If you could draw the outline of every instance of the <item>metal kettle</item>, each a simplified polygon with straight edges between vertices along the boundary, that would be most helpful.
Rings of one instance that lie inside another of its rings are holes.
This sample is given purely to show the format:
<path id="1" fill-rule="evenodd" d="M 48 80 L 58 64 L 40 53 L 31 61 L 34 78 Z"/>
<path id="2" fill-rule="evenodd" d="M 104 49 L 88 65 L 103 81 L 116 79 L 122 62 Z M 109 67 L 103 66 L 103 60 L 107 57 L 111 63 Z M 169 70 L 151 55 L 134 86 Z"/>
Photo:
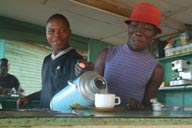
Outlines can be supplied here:
<path id="1" fill-rule="evenodd" d="M 106 80 L 101 76 L 97 73 L 93 71 L 88 71 L 82 74 L 82 75 L 72 82 L 73 81 L 68 81 L 68 85 L 56 94 L 53 97 L 50 103 L 50 106 L 51 110 L 58 111 L 64 111 L 62 112 L 70 111 L 73 109 L 71 108 L 80 107 L 86 107 L 93 106 L 94 104 L 94 97 L 96 93 L 108 93 L 108 89 Z"/>

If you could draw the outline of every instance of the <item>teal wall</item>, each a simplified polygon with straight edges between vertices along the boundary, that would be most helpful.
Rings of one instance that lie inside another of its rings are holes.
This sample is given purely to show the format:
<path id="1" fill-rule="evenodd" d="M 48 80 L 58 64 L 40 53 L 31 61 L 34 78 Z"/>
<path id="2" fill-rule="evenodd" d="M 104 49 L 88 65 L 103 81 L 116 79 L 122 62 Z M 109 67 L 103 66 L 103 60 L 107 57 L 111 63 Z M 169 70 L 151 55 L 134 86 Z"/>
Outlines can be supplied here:
<path id="1" fill-rule="evenodd" d="M 3 58 L 5 54 L 4 55 L 5 51 L 5 43 L 6 45 L 5 40 L 1 39 L 0 40 L 0 58 Z"/>
<path id="2" fill-rule="evenodd" d="M 99 40 L 91 39 L 90 41 L 89 39 L 88 48 L 88 53 L 89 57 L 88 55 L 88 61 L 89 61 L 94 63 L 96 58 L 101 50 L 110 46 L 112 46 L 103 42 L 97 41 Z"/>
<path id="3" fill-rule="evenodd" d="M 185 107 L 190 107 L 191 109 L 192 105 L 192 86 L 181 86 L 179 87 L 174 87 L 167 89 L 166 88 L 162 89 L 159 90 L 158 98 L 160 102 L 166 105 L 174 106 Z"/>

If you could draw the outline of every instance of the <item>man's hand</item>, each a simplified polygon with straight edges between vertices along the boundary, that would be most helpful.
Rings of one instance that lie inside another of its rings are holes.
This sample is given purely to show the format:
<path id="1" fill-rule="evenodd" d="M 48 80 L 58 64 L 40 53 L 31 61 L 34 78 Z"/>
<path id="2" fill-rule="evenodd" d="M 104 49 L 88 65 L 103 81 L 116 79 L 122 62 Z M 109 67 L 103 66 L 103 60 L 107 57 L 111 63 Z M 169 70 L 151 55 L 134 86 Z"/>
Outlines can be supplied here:
<path id="1" fill-rule="evenodd" d="M 129 100 L 128 98 L 128 104 L 127 105 L 128 109 L 142 110 L 145 108 L 144 105 L 135 99 L 130 98 Z"/>
<path id="2" fill-rule="evenodd" d="M 92 71 L 94 68 L 94 64 L 91 63 L 84 60 L 78 60 L 77 64 L 75 66 L 75 75 L 78 76 L 79 76 L 86 71 Z"/>
<path id="3" fill-rule="evenodd" d="M 17 108 L 20 109 L 24 109 L 25 107 L 30 101 L 27 97 L 22 97 L 18 99 L 17 102 Z"/>

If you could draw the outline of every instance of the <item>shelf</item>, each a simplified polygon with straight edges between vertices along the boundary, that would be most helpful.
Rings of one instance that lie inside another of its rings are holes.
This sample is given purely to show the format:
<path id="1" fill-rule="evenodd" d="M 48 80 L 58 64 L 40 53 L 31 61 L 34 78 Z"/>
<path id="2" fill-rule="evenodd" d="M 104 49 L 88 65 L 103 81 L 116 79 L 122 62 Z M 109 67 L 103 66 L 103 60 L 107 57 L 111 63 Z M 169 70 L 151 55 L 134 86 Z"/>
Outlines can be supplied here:
<path id="1" fill-rule="evenodd" d="M 182 90 L 186 89 L 184 90 L 188 89 L 192 89 L 192 85 L 187 85 L 183 86 L 173 86 L 161 87 L 160 86 L 159 91 L 170 90 L 179 90 L 184 89 Z"/>
<path id="2" fill-rule="evenodd" d="M 173 56 L 166 57 L 158 59 L 160 62 L 174 60 L 176 58 L 181 58 L 186 57 L 192 55 L 192 52 L 187 53 Z"/>

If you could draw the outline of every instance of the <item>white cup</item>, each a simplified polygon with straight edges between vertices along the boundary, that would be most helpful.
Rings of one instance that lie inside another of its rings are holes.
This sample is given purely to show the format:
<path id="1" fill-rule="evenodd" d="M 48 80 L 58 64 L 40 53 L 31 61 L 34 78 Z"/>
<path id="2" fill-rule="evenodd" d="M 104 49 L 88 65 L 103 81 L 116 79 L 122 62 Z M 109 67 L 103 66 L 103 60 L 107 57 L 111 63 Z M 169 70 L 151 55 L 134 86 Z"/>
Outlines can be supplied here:
<path id="1" fill-rule="evenodd" d="M 95 94 L 95 107 L 98 108 L 112 108 L 116 105 L 118 105 L 122 102 L 121 101 L 120 97 L 119 97 L 114 94 Z"/>
<path id="2" fill-rule="evenodd" d="M 162 109 L 162 104 L 161 104 L 155 103 L 157 104 L 152 104 L 153 110 L 154 111 L 161 111 Z"/>

